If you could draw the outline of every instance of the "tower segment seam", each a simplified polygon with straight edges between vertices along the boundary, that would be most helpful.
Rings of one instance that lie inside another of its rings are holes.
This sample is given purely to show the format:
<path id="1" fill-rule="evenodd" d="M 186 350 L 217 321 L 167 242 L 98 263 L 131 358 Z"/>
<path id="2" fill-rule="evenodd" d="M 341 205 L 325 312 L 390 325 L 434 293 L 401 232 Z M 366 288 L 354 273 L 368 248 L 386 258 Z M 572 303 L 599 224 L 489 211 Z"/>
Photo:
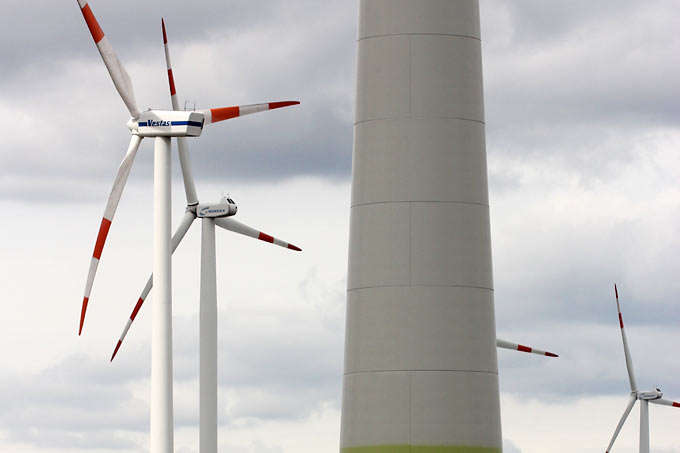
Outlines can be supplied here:
<path id="1" fill-rule="evenodd" d="M 430 115 L 426 116 L 422 115 L 416 115 L 411 114 L 407 115 L 402 115 L 385 117 L 372 118 L 356 121 L 352 124 L 356 126 L 362 123 L 377 121 L 383 121 L 399 119 L 446 119 L 464 121 L 468 121 L 478 123 L 484 125 L 486 124 L 485 121 L 471 118 L 456 117 L 443 115 Z"/>
<path id="2" fill-rule="evenodd" d="M 412 203 L 435 203 L 458 204 L 463 204 L 468 205 L 479 206 L 487 208 L 490 208 L 490 205 L 482 203 L 472 202 L 459 201 L 437 200 L 396 200 L 392 201 L 380 201 L 352 204 L 351 208 L 362 206 L 381 204 L 404 203 L 409 203 L 409 205 Z"/>
<path id="3" fill-rule="evenodd" d="M 458 369 L 413 369 L 409 370 L 397 369 L 386 369 L 382 370 L 374 370 L 354 371 L 344 372 L 343 376 L 358 374 L 381 373 L 409 373 L 409 381 L 412 372 L 434 372 L 457 373 L 472 373 L 494 375 L 498 375 L 497 371 L 474 370 Z"/>
<path id="4" fill-rule="evenodd" d="M 458 38 L 464 38 L 473 39 L 477 41 L 481 42 L 481 38 L 469 35 L 446 33 L 413 33 L 390 33 L 374 35 L 362 37 L 357 39 L 357 43 L 364 40 L 378 38 L 382 37 L 405 36 L 442 36 Z"/>
<path id="5" fill-rule="evenodd" d="M 472 285 L 439 285 L 441 284 L 427 285 L 397 284 L 393 285 L 383 285 L 365 286 L 352 288 L 348 288 L 347 291 L 348 293 L 352 291 L 359 290 L 368 289 L 387 288 L 410 287 L 416 288 L 421 287 L 431 288 L 432 287 L 457 288 L 463 288 L 478 289 L 485 290 L 494 291 L 494 289 L 489 287 L 476 286 Z"/>

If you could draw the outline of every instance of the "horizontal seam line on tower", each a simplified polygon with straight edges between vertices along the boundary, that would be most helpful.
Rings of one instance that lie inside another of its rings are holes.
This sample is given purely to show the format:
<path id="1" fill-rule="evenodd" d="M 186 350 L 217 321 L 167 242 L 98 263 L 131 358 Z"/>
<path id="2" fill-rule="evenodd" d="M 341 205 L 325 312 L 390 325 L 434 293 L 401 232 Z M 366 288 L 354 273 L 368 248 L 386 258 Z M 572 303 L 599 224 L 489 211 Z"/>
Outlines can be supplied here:
<path id="1" fill-rule="evenodd" d="M 475 119 L 440 115 L 425 116 L 419 115 L 401 115 L 403 116 L 384 117 L 376 118 L 372 118 L 359 121 L 356 121 L 352 124 L 355 126 L 359 124 L 364 123 L 376 121 L 383 121 L 401 119 L 446 119 L 462 121 L 468 121 L 485 125 L 485 121 Z"/>
<path id="2" fill-rule="evenodd" d="M 376 35 L 366 36 L 357 39 L 357 43 L 358 42 L 368 39 L 378 38 L 382 37 L 401 36 L 441 36 L 461 38 L 467 38 L 476 40 L 481 42 L 480 38 L 475 36 L 459 34 L 449 33 L 420 33 L 414 32 L 412 33 L 389 33 Z"/>
<path id="3" fill-rule="evenodd" d="M 376 373 L 401 372 L 454 372 L 475 373 L 488 374 L 493 375 L 497 375 L 497 372 L 478 370 L 469 370 L 447 369 L 410 369 L 404 370 L 400 369 L 396 370 L 388 370 L 376 370 L 358 371 L 344 372 L 343 375 L 344 376 L 355 374 Z"/>
<path id="4" fill-rule="evenodd" d="M 402 201 L 383 201 L 360 203 L 351 205 L 350 208 L 369 205 L 378 204 L 383 204 L 406 203 L 434 203 L 457 204 L 463 204 L 467 205 L 480 206 L 490 208 L 488 204 L 472 202 L 454 201 L 427 200 L 404 200 Z"/>
<path id="5" fill-rule="evenodd" d="M 469 285 L 411 285 L 385 285 L 365 286 L 361 287 L 349 288 L 347 290 L 348 293 L 352 291 L 367 289 L 384 288 L 389 288 L 393 287 L 397 288 L 410 287 L 434 287 L 457 288 L 466 288 L 487 290 L 494 291 L 494 289 L 488 287 Z"/>

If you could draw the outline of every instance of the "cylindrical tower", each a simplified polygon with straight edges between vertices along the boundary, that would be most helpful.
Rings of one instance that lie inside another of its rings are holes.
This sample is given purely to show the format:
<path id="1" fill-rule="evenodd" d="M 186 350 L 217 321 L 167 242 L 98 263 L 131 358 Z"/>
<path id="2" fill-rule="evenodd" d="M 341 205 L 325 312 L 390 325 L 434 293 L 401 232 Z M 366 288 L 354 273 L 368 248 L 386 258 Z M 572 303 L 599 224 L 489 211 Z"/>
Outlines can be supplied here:
<path id="1" fill-rule="evenodd" d="M 341 448 L 342 453 L 494 453 L 502 450 L 496 347 L 483 100 L 479 6 L 477 0 L 360 0 L 356 121 L 354 127 L 354 139 L 345 354 L 342 411 Z"/>

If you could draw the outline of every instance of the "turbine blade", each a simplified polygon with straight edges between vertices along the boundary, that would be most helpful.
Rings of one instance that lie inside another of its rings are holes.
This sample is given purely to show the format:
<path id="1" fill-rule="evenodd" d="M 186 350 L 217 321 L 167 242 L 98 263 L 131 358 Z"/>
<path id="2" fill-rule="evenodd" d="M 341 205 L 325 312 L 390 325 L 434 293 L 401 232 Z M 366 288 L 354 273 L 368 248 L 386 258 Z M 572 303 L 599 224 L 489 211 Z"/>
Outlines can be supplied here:
<path id="1" fill-rule="evenodd" d="M 110 362 L 114 359 L 139 311 L 151 290 L 153 285 L 153 274 L 151 274 L 127 322 L 111 357 Z M 172 252 L 174 252 L 186 234 L 196 217 L 193 211 L 186 211 L 175 233 L 172 238 Z"/>
<path id="2" fill-rule="evenodd" d="M 187 205 L 192 206 L 198 203 L 194 179 L 191 167 L 191 163 L 186 138 L 181 137 L 177 139 L 179 156 L 187 203 Z M 178 111 L 180 110 L 178 101 L 169 51 L 166 29 L 164 19 L 162 19 L 162 29 L 168 79 L 172 106 L 173 110 Z"/>
<path id="3" fill-rule="evenodd" d="M 133 135 L 130 142 L 126 155 L 121 163 L 115 178 L 113 185 L 104 213 L 95 245 L 93 255 L 90 264 L 84 295 L 81 312 L 79 331 L 79 336 L 82 332 L 85 316 L 93 283 L 101 255 L 108 233 L 112 221 L 124 187 L 128 178 L 133 162 L 142 139 L 139 136 Z"/>
<path id="4" fill-rule="evenodd" d="M 610 453 L 613 445 L 628 416 L 632 409 L 636 401 L 637 400 L 635 396 L 631 396 L 629 400 L 628 404 L 618 424 L 606 451 L 606 453 Z"/>
<path id="5" fill-rule="evenodd" d="M 630 387 L 632 392 L 636 392 L 637 388 L 634 373 L 632 359 L 629 348 L 622 318 L 620 307 L 618 291 L 616 284 L 615 283 L 615 288 L 616 302 L 621 332 L 623 343 L 625 358 L 626 365 L 629 378 Z"/>
<path id="6" fill-rule="evenodd" d="M 671 400 L 663 399 L 657 399 L 653 400 L 649 400 L 650 403 L 668 406 L 680 408 L 680 403 Z"/>
<path id="7" fill-rule="evenodd" d="M 227 230 L 267 242 L 296 251 L 301 251 L 301 248 L 264 233 L 237 221 L 231 217 L 223 217 L 221 218 L 215 218 L 215 224 Z"/>
<path id="8" fill-rule="evenodd" d="M 282 101 L 277 102 L 237 106 L 209 109 L 199 110 L 197 111 L 205 115 L 205 125 L 237 117 L 269 110 L 300 104 L 300 101 Z"/>
<path id="9" fill-rule="evenodd" d="M 497 339 L 497 347 L 508 349 L 545 356 L 552 357 L 559 357 L 558 355 L 550 352 L 540 350 L 530 347 L 500 339 Z"/>
<path id="10" fill-rule="evenodd" d="M 87 25 L 114 84 L 114 85 L 133 118 L 137 118 L 139 114 L 131 81 L 129 76 L 116 54 L 105 35 L 88 4 L 87 0 L 77 0 Z"/>

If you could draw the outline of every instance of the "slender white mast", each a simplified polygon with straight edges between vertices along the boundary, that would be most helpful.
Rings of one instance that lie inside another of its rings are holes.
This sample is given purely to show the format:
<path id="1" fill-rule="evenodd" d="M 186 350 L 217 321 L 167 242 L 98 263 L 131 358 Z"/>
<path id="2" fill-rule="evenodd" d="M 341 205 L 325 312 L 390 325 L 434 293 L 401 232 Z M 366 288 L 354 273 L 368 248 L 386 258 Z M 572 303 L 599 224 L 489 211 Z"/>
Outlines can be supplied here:
<path id="1" fill-rule="evenodd" d="M 202 218 L 201 258 L 200 309 L 199 357 L 200 367 L 199 377 L 200 409 L 199 428 L 199 453 L 217 453 L 217 318 L 216 273 L 215 230 L 215 218 Z"/>
<path id="2" fill-rule="evenodd" d="M 154 171 L 153 272 L 154 293 L 152 315 L 151 399 L 150 439 L 151 453 L 170 453 L 174 451 L 173 428 L 172 343 L 172 303 L 171 256 L 172 252 L 171 235 L 171 150 L 169 137 L 157 137 L 155 141 L 154 156 Z"/>
<path id="3" fill-rule="evenodd" d="M 649 433 L 649 402 L 646 400 L 640 400 L 640 423 L 639 446 L 639 453 L 649 453 L 650 444 Z"/>

